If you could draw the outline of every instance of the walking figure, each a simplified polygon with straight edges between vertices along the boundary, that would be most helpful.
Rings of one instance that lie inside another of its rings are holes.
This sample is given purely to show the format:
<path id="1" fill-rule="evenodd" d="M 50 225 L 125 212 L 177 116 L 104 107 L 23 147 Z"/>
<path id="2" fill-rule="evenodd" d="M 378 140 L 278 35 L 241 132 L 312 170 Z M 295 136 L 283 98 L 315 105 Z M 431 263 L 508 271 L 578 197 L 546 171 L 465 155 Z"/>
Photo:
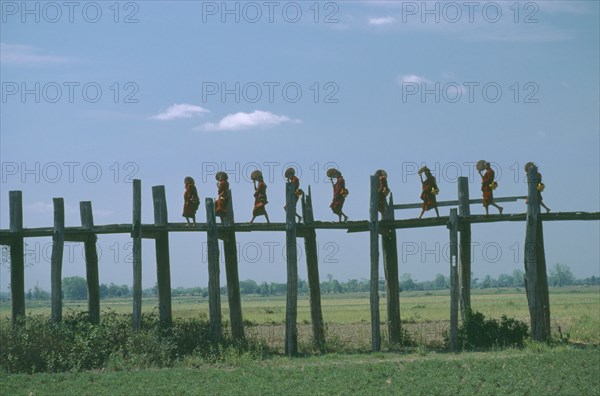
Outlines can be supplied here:
<path id="1" fill-rule="evenodd" d="M 348 191 L 345 187 L 345 181 L 340 171 L 336 169 L 332 168 L 327 171 L 327 175 L 330 179 L 333 187 L 333 199 L 330 205 L 330 207 L 334 213 L 338 215 L 339 222 L 342 222 L 342 217 L 344 218 L 344 222 L 348 221 L 348 216 L 342 211 L 345 200 L 348 194 Z M 333 180 L 334 176 L 336 179 L 335 185 Z"/>
<path id="2" fill-rule="evenodd" d="M 289 182 L 294 183 L 295 195 L 295 203 L 296 205 L 298 201 L 303 194 L 304 196 L 304 192 L 299 188 L 300 184 L 299 178 L 295 175 L 295 170 L 291 167 L 286 170 L 285 175 L 286 181 Z M 296 211 L 296 216 L 299 223 L 302 219 L 302 218 Z M 285 210 L 287 206 L 288 205 L 284 206 L 284 210 Z"/>
<path id="3" fill-rule="evenodd" d="M 184 197 L 184 203 L 183 212 L 182 216 L 186 218 L 186 227 L 189 227 L 190 223 L 190 218 L 192 219 L 194 228 L 196 225 L 196 213 L 199 207 L 199 202 L 200 202 L 197 190 L 195 186 L 194 179 L 189 176 L 184 179 L 185 188 Z"/>
<path id="4" fill-rule="evenodd" d="M 490 205 L 496 207 L 499 211 L 500 216 L 503 211 L 503 207 L 501 207 L 494 202 L 493 192 L 497 187 L 498 183 L 494 180 L 495 176 L 495 173 L 492 169 L 490 163 L 482 160 L 477 163 L 477 169 L 482 179 L 482 185 L 481 190 L 483 194 L 483 205 L 487 216 L 489 213 L 488 208 Z M 486 170 L 485 174 L 481 173 L 484 168 Z"/>
<path id="5" fill-rule="evenodd" d="M 250 222 L 252 224 L 256 217 L 264 215 L 268 223 L 270 223 L 268 215 L 266 211 L 266 204 L 268 204 L 267 195 L 266 193 L 267 187 L 266 183 L 265 183 L 261 172 L 257 170 L 252 173 L 251 177 L 253 181 L 255 191 L 254 194 L 255 202 L 254 200 L 253 216 Z"/>
<path id="6" fill-rule="evenodd" d="M 422 210 L 418 218 L 421 219 L 424 213 L 432 208 L 435 209 L 436 215 L 439 219 L 439 211 L 437 205 L 437 201 L 436 196 L 439 192 L 435 177 L 431 173 L 430 169 L 425 166 L 420 169 L 418 173 L 422 184 L 422 192 L 420 197 L 423 201 Z M 423 181 L 423 173 L 424 173 L 426 177 Z"/>

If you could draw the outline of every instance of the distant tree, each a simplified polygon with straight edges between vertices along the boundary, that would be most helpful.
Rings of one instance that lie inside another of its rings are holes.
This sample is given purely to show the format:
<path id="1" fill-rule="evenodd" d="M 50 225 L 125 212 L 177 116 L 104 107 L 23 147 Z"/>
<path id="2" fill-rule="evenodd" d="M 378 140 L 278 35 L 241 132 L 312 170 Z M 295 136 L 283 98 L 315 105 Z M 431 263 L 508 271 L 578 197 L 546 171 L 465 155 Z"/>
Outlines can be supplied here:
<path id="1" fill-rule="evenodd" d="M 39 287 L 39 286 L 36 282 L 36 284 L 33 289 L 34 290 L 30 289 L 28 293 L 31 292 L 31 299 L 34 300 L 49 300 L 50 296 L 49 292 L 46 291 Z"/>
<path id="2" fill-rule="evenodd" d="M 550 272 L 549 282 L 552 286 L 556 286 L 561 287 L 572 285 L 575 283 L 575 278 L 570 269 L 568 265 L 557 263 Z"/>
<path id="3" fill-rule="evenodd" d="M 512 286 L 515 287 L 524 287 L 525 285 L 525 275 L 524 271 L 519 269 L 515 269 L 512 274 L 513 279 L 513 283 Z"/>
<path id="4" fill-rule="evenodd" d="M 494 287 L 494 282 L 490 275 L 486 275 L 484 279 L 480 284 L 479 286 L 482 290 L 483 289 Z"/>
<path id="5" fill-rule="evenodd" d="M 510 275 L 505 274 L 501 274 L 498 276 L 497 285 L 499 287 L 510 287 L 512 286 L 514 282 L 514 278 Z"/>
<path id="6" fill-rule="evenodd" d="M 415 283 L 412 278 L 411 274 L 407 273 L 403 273 L 405 274 L 402 274 L 399 280 L 399 285 L 401 289 L 401 290 L 405 290 L 407 291 L 411 290 L 415 290 L 416 286 Z"/>
<path id="7" fill-rule="evenodd" d="M 77 300 L 85 300 L 87 297 L 87 283 L 85 279 L 78 276 L 70 277 L 63 278 L 62 283 L 62 288 L 63 294 L 66 299 Z"/>
<path id="8" fill-rule="evenodd" d="M 246 280 L 244 281 L 240 281 L 240 293 L 245 295 L 250 294 L 258 294 L 258 290 L 259 290 L 258 286 L 256 282 L 252 280 Z"/>
<path id="9" fill-rule="evenodd" d="M 449 279 L 442 274 L 437 274 L 435 277 L 434 281 L 434 285 L 435 289 L 440 290 L 449 288 Z"/>

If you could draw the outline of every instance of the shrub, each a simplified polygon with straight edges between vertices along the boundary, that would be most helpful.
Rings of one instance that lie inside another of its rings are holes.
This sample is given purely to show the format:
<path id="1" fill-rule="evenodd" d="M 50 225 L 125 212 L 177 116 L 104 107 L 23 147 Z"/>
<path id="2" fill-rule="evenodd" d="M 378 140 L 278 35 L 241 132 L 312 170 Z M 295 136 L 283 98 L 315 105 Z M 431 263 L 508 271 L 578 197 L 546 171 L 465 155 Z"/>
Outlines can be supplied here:
<path id="1" fill-rule="evenodd" d="M 187 356 L 194 355 L 210 361 L 223 360 L 225 350 L 229 359 L 235 354 L 259 358 L 265 355 L 267 351 L 264 345 L 250 341 L 234 341 L 228 335 L 224 336 L 221 345 L 216 346 L 211 343 L 209 323 L 198 319 L 175 319 L 169 328 L 162 325 L 155 314 L 143 315 L 143 327 L 138 332 L 132 329 L 131 314 L 116 314 L 113 310 L 103 314 L 99 325 L 90 323 L 86 312 L 67 313 L 60 324 L 52 325 L 47 316 L 29 316 L 20 319 L 16 326 L 11 326 L 8 320 L 0 325 L 0 365 L 3 370 L 12 373 L 22 373 L 75 371 L 104 368 L 122 369 L 156 367 L 171 367 L 179 360 Z"/>
<path id="2" fill-rule="evenodd" d="M 526 339 L 529 335 L 528 326 L 523 322 L 503 315 L 499 321 L 495 319 L 486 319 L 482 313 L 469 310 L 465 312 L 465 319 L 459 328 L 457 334 L 457 342 L 459 349 L 483 349 L 495 347 L 523 347 Z M 448 341 L 448 336 L 446 335 L 446 341 Z"/>

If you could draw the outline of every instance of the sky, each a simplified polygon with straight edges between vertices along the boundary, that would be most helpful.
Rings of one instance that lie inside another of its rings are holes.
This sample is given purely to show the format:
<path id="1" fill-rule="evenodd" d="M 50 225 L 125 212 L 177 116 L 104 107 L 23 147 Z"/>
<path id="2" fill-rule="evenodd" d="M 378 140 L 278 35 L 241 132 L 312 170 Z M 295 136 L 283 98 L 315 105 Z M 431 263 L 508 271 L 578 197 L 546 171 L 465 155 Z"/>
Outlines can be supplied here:
<path id="1" fill-rule="evenodd" d="M 303 189 L 311 187 L 316 220 L 338 220 L 329 208 L 333 189 L 324 172 L 332 166 L 341 169 L 350 193 L 343 209 L 352 220 L 368 220 L 370 174 L 385 168 L 395 203 L 417 203 L 422 189 L 416 171 L 426 163 L 439 181 L 438 201 L 457 199 L 457 176 L 468 176 L 471 199 L 480 198 L 480 179 L 473 166 L 481 158 L 492 163 L 499 185 L 495 196 L 526 196 L 524 163 L 535 161 L 545 182 L 544 201 L 553 211 L 600 211 L 599 38 L 599 3 L 590 1 L 546 2 L 259 1 L 255 2 L 167 1 L 75 2 L 1 1 L 0 48 L 1 97 L 0 124 L 1 161 L 0 228 L 8 229 L 8 191 L 23 191 L 24 227 L 47 227 L 53 224 L 52 198 L 64 197 L 67 226 L 80 226 L 79 201 L 92 201 L 95 225 L 130 223 L 132 218 L 132 179 L 142 179 L 142 222 L 153 223 L 152 186 L 165 185 L 170 222 L 181 222 L 185 176 L 194 176 L 201 199 L 216 196 L 215 173 L 222 170 L 229 172 L 237 222 L 250 221 L 253 201 L 252 170 L 261 169 L 268 185 L 270 221 L 284 222 L 285 168 L 295 166 Z M 568 264 L 576 277 L 600 276 L 600 222 L 546 222 L 544 226 L 547 265 Z M 473 274 L 479 278 L 523 269 L 524 223 L 473 224 Z M 433 279 L 437 273 L 449 274 L 447 229 L 440 227 L 397 231 L 400 273 L 409 273 L 417 280 Z M 330 274 L 340 280 L 369 278 L 369 234 L 317 231 L 320 278 Z M 240 280 L 286 282 L 285 234 L 274 233 L 238 233 Z M 202 233 L 172 233 L 170 237 L 172 287 L 207 286 L 206 234 Z M 126 235 L 101 235 L 98 240 L 100 283 L 132 284 L 131 239 Z M 51 237 L 26 239 L 25 287 L 50 288 Z M 62 276 L 86 276 L 82 244 L 66 242 Z M 157 282 L 153 240 L 143 240 L 143 288 Z M 9 291 L 10 275 L 7 265 L 0 266 L 0 291 Z M 306 279 L 304 245 L 299 239 L 299 277 Z M 505 204 L 505 213 L 522 213 L 526 209 L 523 201 Z M 418 209 L 396 211 L 396 218 L 416 218 Z M 205 207 L 201 204 L 197 221 L 205 222 Z M 483 213 L 483 206 L 471 205 L 471 213 Z"/>

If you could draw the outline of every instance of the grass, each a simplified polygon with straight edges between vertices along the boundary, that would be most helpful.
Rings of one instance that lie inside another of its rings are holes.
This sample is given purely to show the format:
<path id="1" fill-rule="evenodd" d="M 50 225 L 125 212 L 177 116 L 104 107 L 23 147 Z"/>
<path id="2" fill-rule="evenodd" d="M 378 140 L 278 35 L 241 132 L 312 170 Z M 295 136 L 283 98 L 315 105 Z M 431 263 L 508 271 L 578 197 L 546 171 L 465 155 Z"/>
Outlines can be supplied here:
<path id="1" fill-rule="evenodd" d="M 595 347 L 578 348 L 566 347 L 553 348 L 532 346 L 524 349 L 482 353 L 443 354 L 418 352 L 410 354 L 388 353 L 343 355 L 334 354 L 298 359 L 279 357 L 258 361 L 237 356 L 221 364 L 206 364 L 201 360 L 187 359 L 177 368 L 128 371 L 93 371 L 74 373 L 21 375 L 0 375 L 0 389 L 6 395 L 74 394 L 114 395 L 119 394 L 375 394 L 408 394 L 415 395 L 438 394 L 471 394 L 486 395 L 509 394 L 554 395 L 596 395 L 600 393 L 600 351 Z"/>
<path id="2" fill-rule="evenodd" d="M 571 341 L 586 343 L 600 343 L 600 287 L 590 287 L 550 288 L 551 315 L 553 331 L 558 331 L 559 325 L 563 334 L 569 333 Z M 353 294 L 325 294 L 322 298 L 323 319 L 329 325 L 332 332 L 344 328 L 350 328 L 361 333 L 367 332 L 363 337 L 368 344 L 370 337 L 369 293 L 357 293 Z M 402 322 L 408 325 L 425 326 L 429 322 L 445 322 L 449 320 L 449 291 L 429 291 L 427 292 L 401 292 L 400 297 Z M 500 318 L 503 314 L 529 323 L 529 313 L 524 289 L 507 288 L 503 289 L 472 290 L 472 308 L 490 318 Z M 243 320 L 256 325 L 283 325 L 285 320 L 285 296 L 262 297 L 258 296 L 242 296 Z M 173 299 L 172 309 L 174 317 L 204 319 L 208 319 L 208 299 L 200 297 L 178 297 Z M 305 325 L 310 333 L 310 308 L 307 296 L 298 296 L 298 325 Z M 102 301 L 102 310 L 110 309 L 118 313 L 131 313 L 131 299 L 114 299 Z M 38 314 L 50 314 L 50 301 L 38 302 L 34 301 L 27 304 L 27 313 Z M 64 301 L 64 310 L 84 311 L 88 308 L 85 301 Z M 148 312 L 156 311 L 156 298 L 146 298 L 143 302 L 143 311 Z M 222 315 L 225 321 L 229 318 L 229 310 L 226 296 L 221 296 L 222 308 Z M 4 302 L 0 306 L 0 318 L 10 317 L 10 303 Z M 385 299 L 383 295 L 380 299 L 380 315 L 383 324 L 386 316 Z M 425 329 L 427 333 L 436 329 Z"/>
<path id="3" fill-rule="evenodd" d="M 207 359 L 199 354 L 192 354 L 177 361 L 174 368 L 162 369 L 137 366 L 116 356 L 101 370 L 52 374 L 6 374 L 0 370 L 0 387 L 2 395 L 75 394 L 113 395 L 118 394 L 344 394 L 519 394 L 600 395 L 600 287 L 574 287 L 549 290 L 554 334 L 560 325 L 563 335 L 570 335 L 570 344 L 555 346 L 530 342 L 525 348 L 455 354 L 438 352 L 431 345 L 441 341 L 441 334 L 448 322 L 449 298 L 447 291 L 429 292 L 402 292 L 401 297 L 401 312 L 404 328 L 413 334 L 425 334 L 414 348 L 405 348 L 400 352 L 363 353 L 370 349 L 370 319 L 368 294 L 324 295 L 322 301 L 328 344 L 335 353 L 297 358 L 287 358 L 277 354 L 259 358 L 249 353 L 224 353 L 223 358 L 217 361 Z M 247 334 L 251 337 L 265 340 L 279 352 L 283 350 L 285 296 L 268 297 L 244 296 L 242 302 Z M 472 307 L 490 318 L 498 318 L 503 314 L 529 322 L 525 292 L 521 289 L 473 290 Z M 208 301 L 199 297 L 173 298 L 173 316 L 180 318 L 208 319 Z M 300 296 L 298 314 L 300 351 L 310 352 L 311 327 L 308 298 Z M 102 301 L 103 312 L 130 313 L 131 301 L 127 299 Z M 28 302 L 27 313 L 49 315 L 50 302 Z M 0 305 L 1 325 L 9 325 L 10 305 L 5 302 Z M 65 301 L 65 310 L 84 311 L 87 303 L 79 301 Z M 156 299 L 144 299 L 144 311 L 155 311 Z M 229 315 L 226 296 L 222 296 L 224 321 Z M 381 320 L 385 323 L 385 296 L 381 297 Z M 381 331 L 385 338 L 385 324 Z"/>

